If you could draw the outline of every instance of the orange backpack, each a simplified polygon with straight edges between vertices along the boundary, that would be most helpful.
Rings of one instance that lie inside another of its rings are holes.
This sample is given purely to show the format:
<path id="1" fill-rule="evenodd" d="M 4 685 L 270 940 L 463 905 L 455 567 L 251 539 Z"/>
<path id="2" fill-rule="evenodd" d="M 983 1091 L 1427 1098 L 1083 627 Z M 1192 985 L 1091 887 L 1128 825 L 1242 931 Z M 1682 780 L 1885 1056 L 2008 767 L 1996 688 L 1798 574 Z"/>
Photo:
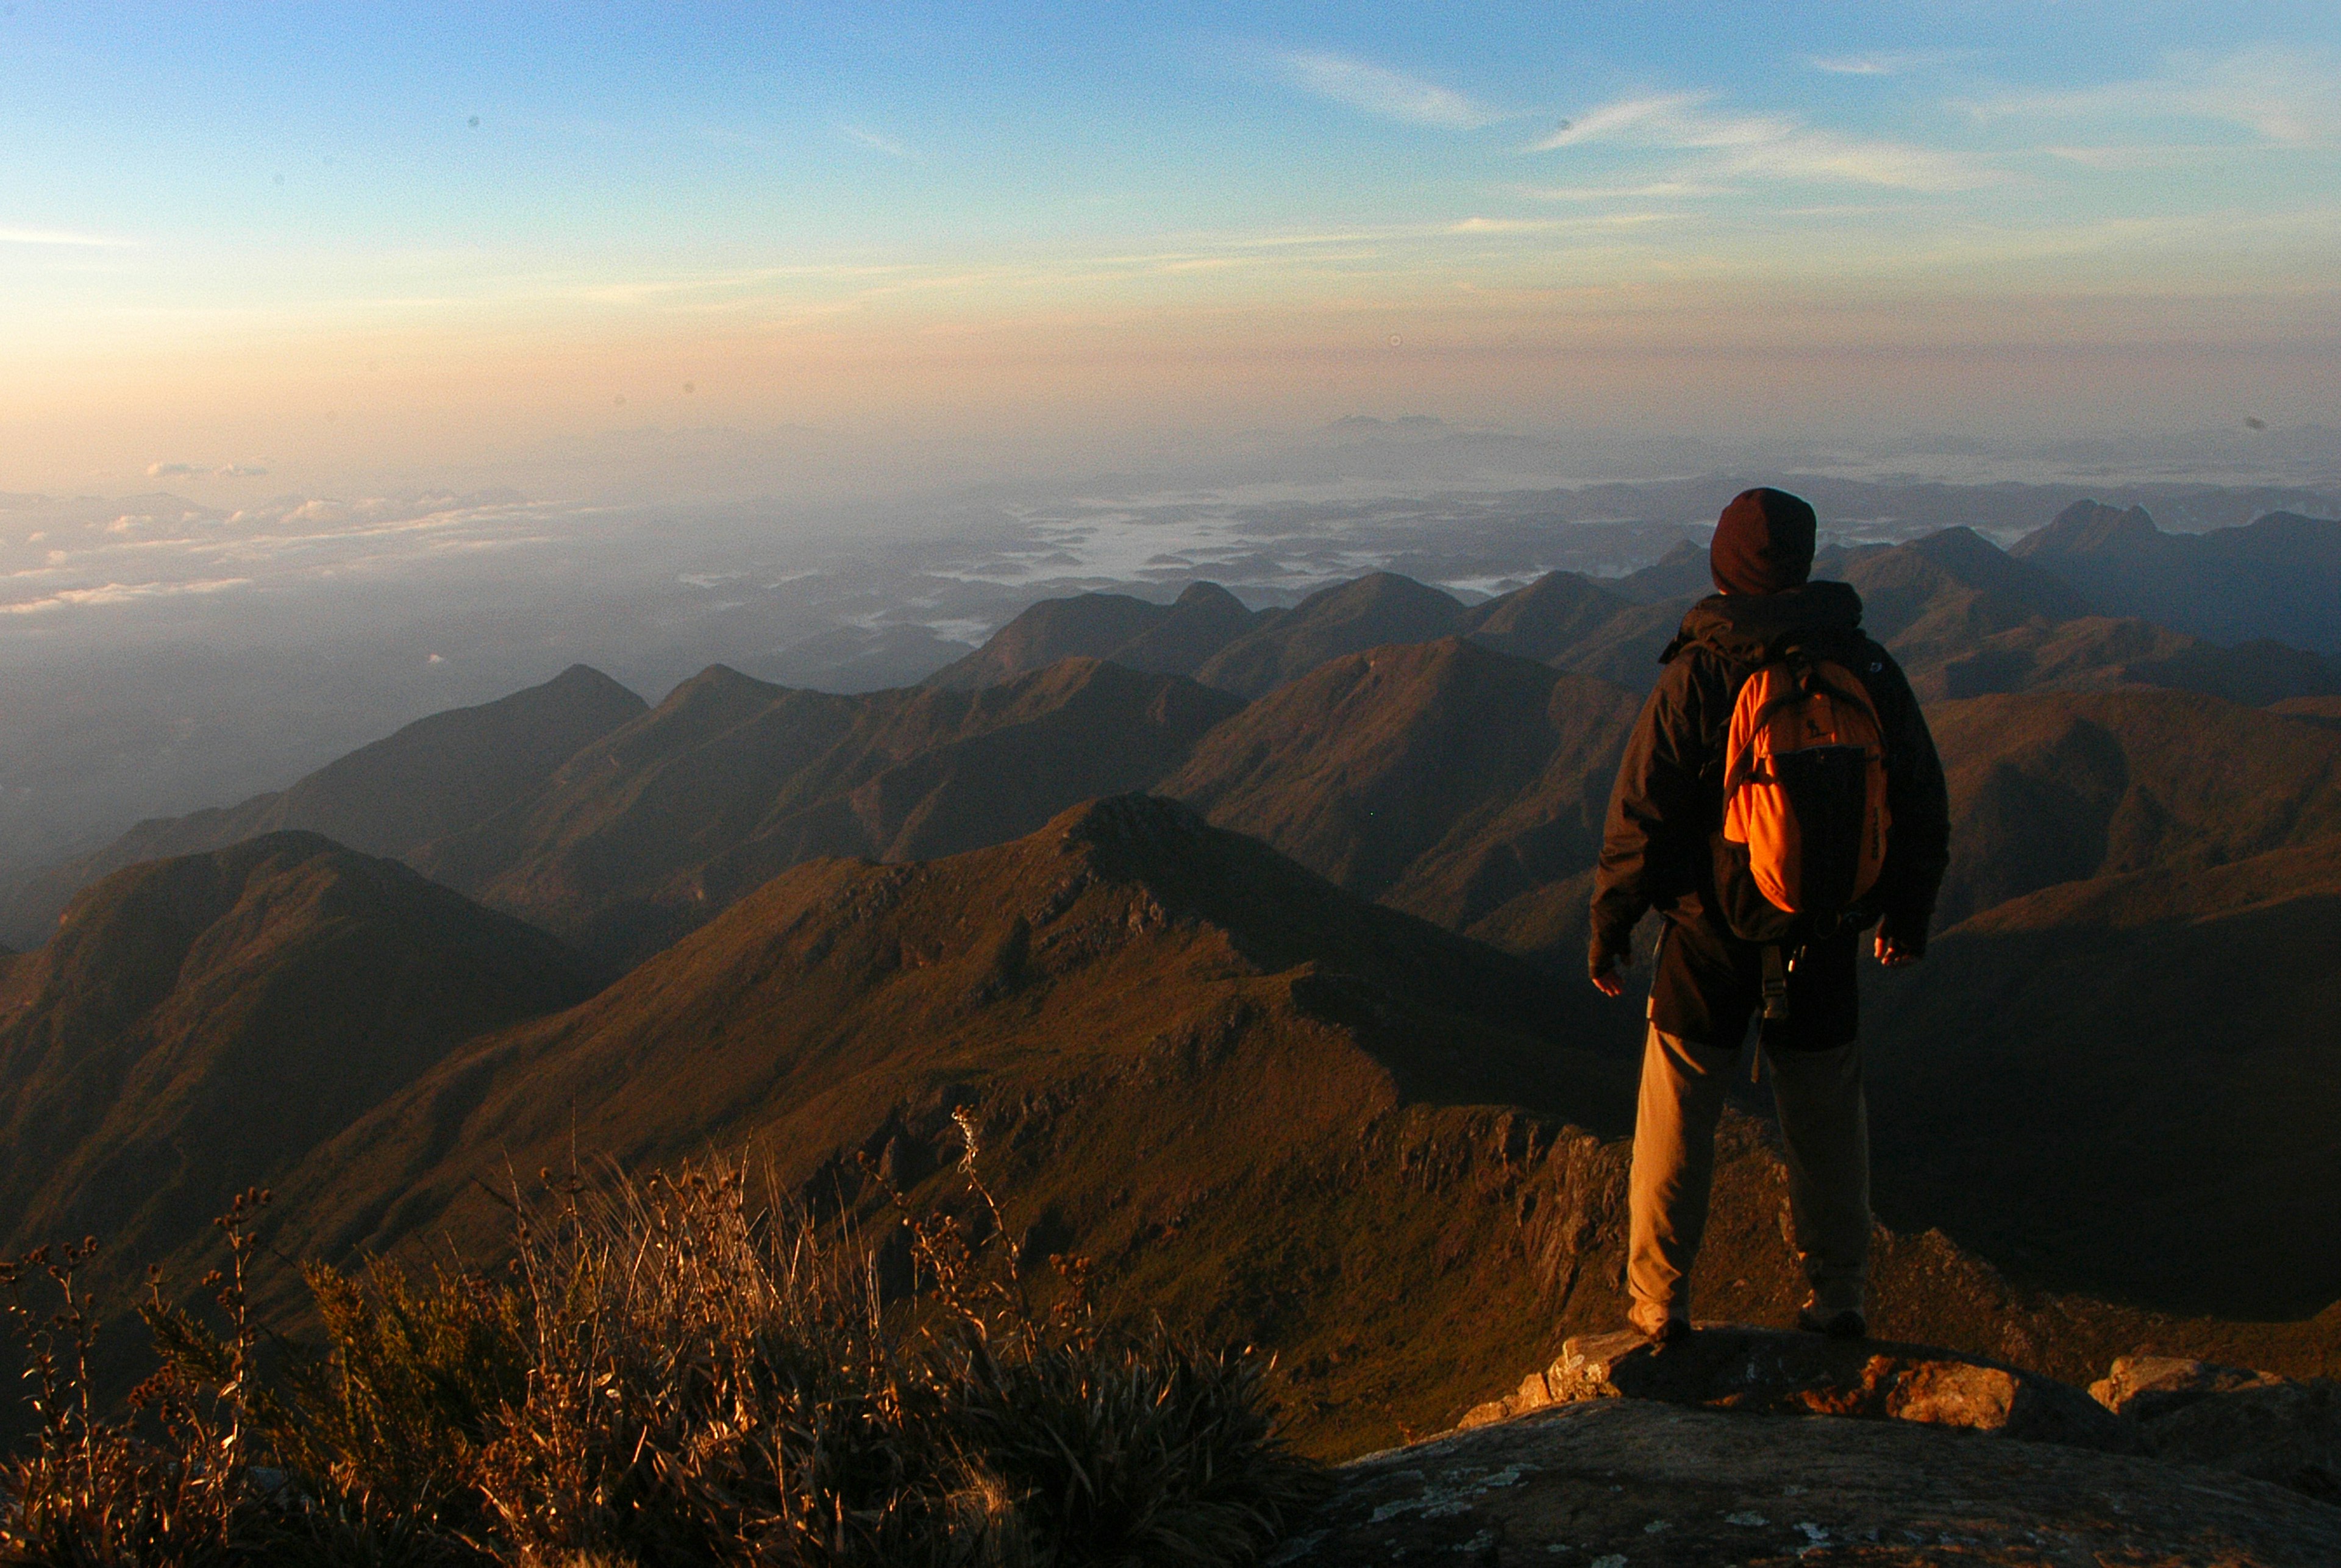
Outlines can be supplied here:
<path id="1" fill-rule="evenodd" d="M 1718 889 L 1726 923 L 1744 940 L 1770 944 L 1798 943 L 1832 933 L 1876 882 L 1885 857 L 1890 822 L 1883 731 L 1875 705 L 1861 680 L 1838 662 L 1792 654 L 1755 669 L 1739 689 L 1728 730 L 1723 784 L 1725 813 L 1718 851 Z"/>

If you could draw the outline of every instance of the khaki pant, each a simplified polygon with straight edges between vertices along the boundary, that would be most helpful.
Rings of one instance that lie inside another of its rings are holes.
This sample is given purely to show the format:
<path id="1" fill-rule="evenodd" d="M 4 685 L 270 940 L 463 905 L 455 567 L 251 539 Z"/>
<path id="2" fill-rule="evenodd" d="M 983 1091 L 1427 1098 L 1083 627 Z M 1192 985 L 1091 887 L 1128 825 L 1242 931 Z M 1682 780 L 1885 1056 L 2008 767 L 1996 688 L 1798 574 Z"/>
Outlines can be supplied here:
<path id="1" fill-rule="evenodd" d="M 1684 1042 L 1654 1027 L 1649 1029 L 1641 1074 L 1631 1167 L 1628 1283 L 1632 1300 L 1629 1321 L 1653 1334 L 1670 1318 L 1689 1319 L 1689 1279 L 1708 1217 L 1717 1132 L 1728 1074 L 1737 1070 L 1739 1054 Z M 1868 1137 L 1858 1042 L 1831 1050 L 1767 1053 L 1786 1155 L 1795 1249 L 1811 1293 L 1808 1304 L 1825 1318 L 1847 1310 L 1864 1312 L 1870 1229 Z"/>

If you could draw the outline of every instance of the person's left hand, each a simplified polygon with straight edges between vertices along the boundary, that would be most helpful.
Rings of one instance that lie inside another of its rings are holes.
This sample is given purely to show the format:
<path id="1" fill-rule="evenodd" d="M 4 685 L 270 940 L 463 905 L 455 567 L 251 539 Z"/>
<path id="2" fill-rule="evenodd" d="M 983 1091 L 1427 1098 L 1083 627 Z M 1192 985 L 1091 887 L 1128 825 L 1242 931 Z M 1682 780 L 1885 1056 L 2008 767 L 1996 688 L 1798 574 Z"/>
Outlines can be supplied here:
<path id="1" fill-rule="evenodd" d="M 1901 967 L 1918 963 L 1922 955 L 1904 946 L 1895 939 L 1881 933 L 1874 941 L 1874 953 L 1879 964 L 1887 967 Z"/>
<path id="2" fill-rule="evenodd" d="M 1619 974 L 1618 955 L 1596 946 L 1589 952 L 1589 969 L 1591 984 L 1602 995 L 1614 998 L 1623 994 L 1624 984 Z"/>

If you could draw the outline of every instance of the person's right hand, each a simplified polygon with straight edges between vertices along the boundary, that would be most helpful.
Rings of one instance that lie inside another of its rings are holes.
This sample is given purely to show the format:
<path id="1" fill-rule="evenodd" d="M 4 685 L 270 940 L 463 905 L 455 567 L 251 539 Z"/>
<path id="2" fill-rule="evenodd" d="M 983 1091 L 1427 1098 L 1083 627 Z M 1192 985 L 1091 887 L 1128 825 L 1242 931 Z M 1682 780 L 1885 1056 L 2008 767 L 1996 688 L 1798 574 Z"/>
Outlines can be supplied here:
<path id="1" fill-rule="evenodd" d="M 1623 982 L 1619 976 L 1613 962 L 1590 974 L 1591 984 L 1604 995 L 1614 998 L 1622 994 L 1624 988 Z"/>
<path id="2" fill-rule="evenodd" d="M 1902 967 L 1919 962 L 1922 955 L 1905 945 L 1895 938 L 1881 932 L 1874 940 L 1874 952 L 1878 964 L 1888 967 Z"/>

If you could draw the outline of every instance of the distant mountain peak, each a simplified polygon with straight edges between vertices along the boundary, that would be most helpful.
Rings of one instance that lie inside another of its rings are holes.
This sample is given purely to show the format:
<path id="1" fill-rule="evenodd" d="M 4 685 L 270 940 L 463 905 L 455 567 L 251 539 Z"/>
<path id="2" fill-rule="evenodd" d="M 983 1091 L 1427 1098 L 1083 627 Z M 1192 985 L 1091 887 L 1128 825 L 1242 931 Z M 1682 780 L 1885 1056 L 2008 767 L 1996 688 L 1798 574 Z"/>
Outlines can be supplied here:
<path id="1" fill-rule="evenodd" d="M 2083 499 L 2065 508 L 2048 524 L 2018 541 L 2009 553 L 2020 558 L 2095 554 L 2112 549 L 2152 544 L 2167 537 L 2145 508 L 2136 504 L 2125 510 Z"/>
<path id="2" fill-rule="evenodd" d="M 1208 581 L 1196 581 L 1186 587 L 1173 603 L 1178 606 L 1186 606 L 1234 604 L 1241 609 L 1241 602 L 1230 591 L 1219 584 Z"/>
<path id="3" fill-rule="evenodd" d="M 717 663 L 709 665 L 676 685 L 669 694 L 670 702 L 678 696 L 754 689 L 768 693 L 781 689 L 769 683 L 759 681 L 727 664 Z"/>
<path id="4" fill-rule="evenodd" d="M 539 692 L 565 694 L 585 691 L 626 691 L 622 683 L 593 666 L 583 662 L 571 664 L 552 680 L 538 688 Z"/>

